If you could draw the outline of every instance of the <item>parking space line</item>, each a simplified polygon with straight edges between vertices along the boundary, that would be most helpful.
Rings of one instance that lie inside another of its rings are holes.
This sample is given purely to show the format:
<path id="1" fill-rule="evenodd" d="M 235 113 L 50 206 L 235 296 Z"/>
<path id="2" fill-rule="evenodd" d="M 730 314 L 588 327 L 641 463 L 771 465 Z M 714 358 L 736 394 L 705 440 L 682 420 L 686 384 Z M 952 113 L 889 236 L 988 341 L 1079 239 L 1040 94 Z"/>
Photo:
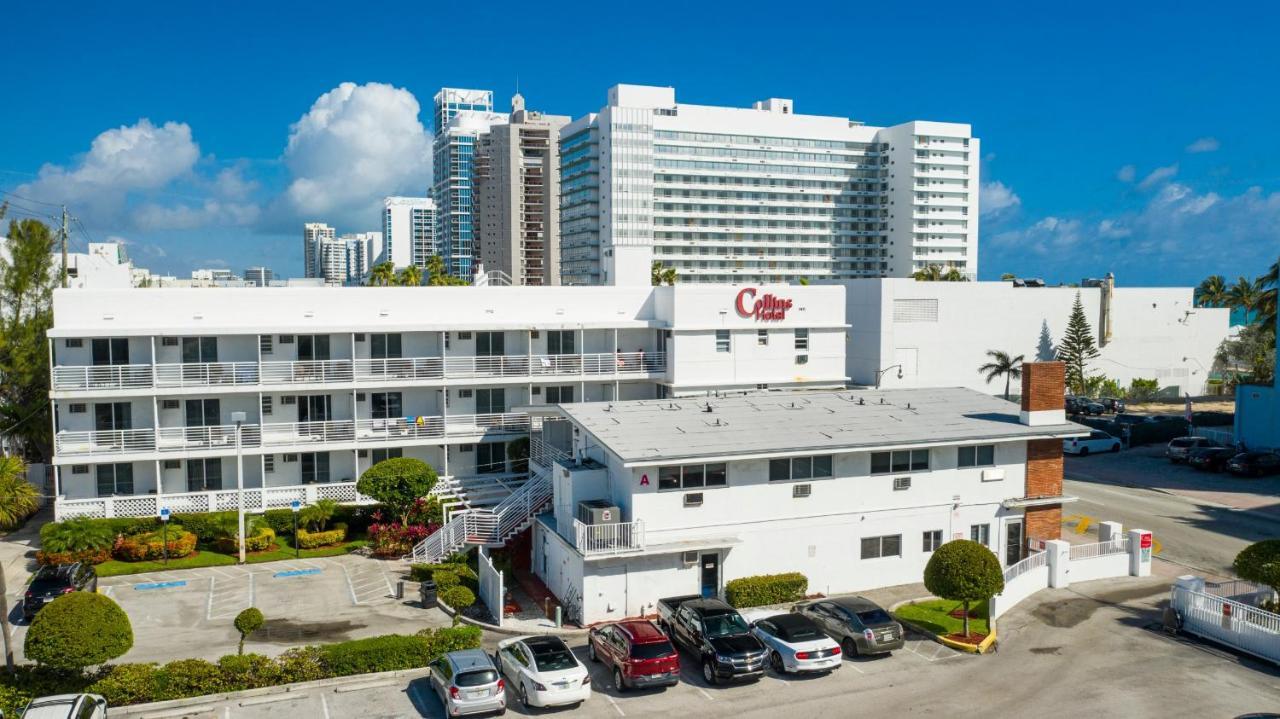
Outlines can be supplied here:
<path id="1" fill-rule="evenodd" d="M 330 719 L 329 709 L 327 705 L 327 701 L 323 693 L 320 696 L 323 714 L 325 719 Z"/>
<path id="2" fill-rule="evenodd" d="M 385 567 L 380 563 L 378 566 L 379 571 L 386 585 L 389 598 L 396 595 L 390 579 L 385 570 Z"/>
<path id="3" fill-rule="evenodd" d="M 206 615 L 207 621 L 213 621 L 212 611 L 213 613 L 213 601 L 216 579 L 211 575 L 208 597 L 207 600 L 207 611 Z"/>
<path id="4" fill-rule="evenodd" d="M 710 694 L 700 687 L 695 687 L 699 693 L 703 696 L 709 701 L 714 701 L 715 699 Z"/>
<path id="5" fill-rule="evenodd" d="M 611 695 L 605 694 L 606 698 L 611 705 L 618 714 L 620 716 L 624 717 L 627 715 L 625 713 Z"/>
<path id="6" fill-rule="evenodd" d="M 351 600 L 354 605 L 358 606 L 360 603 L 357 598 L 354 586 L 353 586 L 350 574 L 347 569 L 344 563 L 342 569 L 348 585 Z"/>
<path id="7" fill-rule="evenodd" d="M 860 674 L 866 674 L 863 670 L 858 667 L 856 662 L 851 661 L 846 664 L 855 671 Z"/>
<path id="8" fill-rule="evenodd" d="M 234 579 L 238 578 L 236 575 L 214 567 L 209 567 L 210 571 L 219 575 L 225 578 Z"/>

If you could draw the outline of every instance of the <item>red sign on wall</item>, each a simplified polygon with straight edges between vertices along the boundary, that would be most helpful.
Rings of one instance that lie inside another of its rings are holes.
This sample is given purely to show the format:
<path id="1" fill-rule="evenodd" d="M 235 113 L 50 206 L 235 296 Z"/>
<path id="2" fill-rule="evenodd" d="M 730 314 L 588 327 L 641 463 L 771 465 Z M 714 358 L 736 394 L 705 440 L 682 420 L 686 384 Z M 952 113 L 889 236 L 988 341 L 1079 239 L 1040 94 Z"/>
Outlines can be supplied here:
<path id="1" fill-rule="evenodd" d="M 737 295 L 735 305 L 738 314 L 743 317 L 751 317 L 760 321 L 780 320 L 785 319 L 786 311 L 792 307 L 793 303 L 792 299 L 785 299 L 767 293 L 757 299 L 757 288 L 744 288 Z"/>
<path id="2" fill-rule="evenodd" d="M 1149 549 L 1152 547 L 1152 543 L 1153 539 L 1152 534 L 1148 533 L 1143 533 L 1140 538 L 1140 549 Z"/>

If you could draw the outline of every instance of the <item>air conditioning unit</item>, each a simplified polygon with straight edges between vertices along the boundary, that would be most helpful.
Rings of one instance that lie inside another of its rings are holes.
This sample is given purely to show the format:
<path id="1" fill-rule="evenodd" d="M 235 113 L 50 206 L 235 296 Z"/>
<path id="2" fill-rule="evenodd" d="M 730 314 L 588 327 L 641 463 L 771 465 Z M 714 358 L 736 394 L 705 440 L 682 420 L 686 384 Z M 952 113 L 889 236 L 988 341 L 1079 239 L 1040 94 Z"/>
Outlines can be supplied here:
<path id="1" fill-rule="evenodd" d="M 696 565 L 698 561 L 698 551 L 686 551 L 682 553 L 682 562 L 684 566 L 688 567 Z"/>
<path id="2" fill-rule="evenodd" d="M 281 405 L 296 405 L 296 396 L 285 395 L 281 397 Z"/>
<path id="3" fill-rule="evenodd" d="M 166 399 L 161 402 L 161 408 L 165 410 L 175 410 L 180 409 L 180 404 L 179 400 L 173 399 Z"/>
<path id="4" fill-rule="evenodd" d="M 354 338 L 354 342 L 366 342 L 366 337 L 365 333 L 355 333 Z"/>
<path id="5" fill-rule="evenodd" d="M 591 525 L 616 524 L 621 522 L 621 515 L 620 508 L 606 500 L 587 500 L 579 502 L 577 510 L 577 519 L 584 524 Z"/>
<path id="6" fill-rule="evenodd" d="M 161 346 L 168 347 L 175 347 L 179 345 L 179 337 L 161 337 Z"/>

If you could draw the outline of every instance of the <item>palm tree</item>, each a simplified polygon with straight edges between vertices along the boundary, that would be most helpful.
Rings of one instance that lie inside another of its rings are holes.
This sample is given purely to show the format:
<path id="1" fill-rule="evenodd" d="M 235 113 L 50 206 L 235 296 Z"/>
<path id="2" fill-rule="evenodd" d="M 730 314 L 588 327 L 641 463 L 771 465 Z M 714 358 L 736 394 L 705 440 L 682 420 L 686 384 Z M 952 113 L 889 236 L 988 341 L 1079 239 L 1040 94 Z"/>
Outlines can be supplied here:
<path id="1" fill-rule="evenodd" d="M 968 280 L 963 273 L 958 268 L 952 267 L 943 274 L 942 281 L 955 282 L 960 282 Z"/>
<path id="2" fill-rule="evenodd" d="M 393 285 L 396 281 L 394 265 L 391 261 L 387 261 L 374 266 L 371 270 L 368 281 L 371 286 L 378 286 L 385 287 Z"/>
<path id="3" fill-rule="evenodd" d="M 1201 307 L 1221 307 L 1225 304 L 1227 290 L 1225 278 L 1221 275 L 1212 275 L 1203 280 L 1195 291 L 1198 303 Z"/>
<path id="4" fill-rule="evenodd" d="M 996 350 L 988 350 L 986 354 L 994 360 L 979 367 L 978 372 L 986 374 L 986 380 L 988 384 L 1000 376 L 1004 376 L 1006 381 L 1004 396 L 1007 401 L 1010 396 L 1010 380 L 1020 378 L 1022 370 L 1021 366 L 1024 360 L 1024 355 L 1010 356 L 1007 352 Z"/>
<path id="5" fill-rule="evenodd" d="M 39 506 L 38 499 L 39 493 L 35 486 L 29 483 L 26 478 L 26 468 L 21 459 L 12 456 L 0 457 L 0 529 L 14 529 L 29 516 L 37 511 Z"/>
<path id="6" fill-rule="evenodd" d="M 1257 308 L 1262 295 L 1262 278 L 1251 280 L 1241 276 L 1234 285 L 1227 289 L 1225 299 L 1226 305 L 1234 309 L 1239 308 L 1244 310 L 1246 323 L 1249 322 L 1251 312 Z"/>
<path id="7" fill-rule="evenodd" d="M 675 284 L 678 279 L 678 270 L 674 267 L 667 267 L 658 261 L 654 261 L 651 266 L 651 285 L 654 286 L 665 284 L 670 286 Z"/>
<path id="8" fill-rule="evenodd" d="M 929 265 L 925 268 L 917 271 L 913 274 L 914 279 L 918 281 L 942 281 L 943 273 L 941 266 L 937 265 Z"/>
<path id="9" fill-rule="evenodd" d="M 422 269 L 416 265 L 409 265 L 401 269 L 396 279 L 397 285 L 415 287 L 422 285 L 423 275 Z"/>
<path id="10" fill-rule="evenodd" d="M 1275 328 L 1277 320 L 1277 295 L 1280 288 L 1280 260 L 1270 266 L 1269 271 L 1257 280 L 1259 287 L 1267 288 L 1260 294 L 1257 304 L 1259 322 L 1265 326 Z"/>

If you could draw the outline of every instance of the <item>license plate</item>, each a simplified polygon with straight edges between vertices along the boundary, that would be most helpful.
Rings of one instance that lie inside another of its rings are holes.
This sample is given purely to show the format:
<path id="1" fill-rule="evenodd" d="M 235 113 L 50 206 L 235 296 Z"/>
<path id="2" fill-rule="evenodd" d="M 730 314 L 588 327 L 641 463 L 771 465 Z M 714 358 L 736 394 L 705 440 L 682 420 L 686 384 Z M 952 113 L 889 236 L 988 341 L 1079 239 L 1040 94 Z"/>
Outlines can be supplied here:
<path id="1" fill-rule="evenodd" d="M 488 696 L 488 692 L 483 690 L 478 691 L 473 691 L 467 692 L 467 698 L 472 699 L 479 699 Z"/>
<path id="2" fill-rule="evenodd" d="M 564 690 L 570 688 L 570 684 L 566 682 L 558 682 L 553 685 L 559 689 Z"/>

